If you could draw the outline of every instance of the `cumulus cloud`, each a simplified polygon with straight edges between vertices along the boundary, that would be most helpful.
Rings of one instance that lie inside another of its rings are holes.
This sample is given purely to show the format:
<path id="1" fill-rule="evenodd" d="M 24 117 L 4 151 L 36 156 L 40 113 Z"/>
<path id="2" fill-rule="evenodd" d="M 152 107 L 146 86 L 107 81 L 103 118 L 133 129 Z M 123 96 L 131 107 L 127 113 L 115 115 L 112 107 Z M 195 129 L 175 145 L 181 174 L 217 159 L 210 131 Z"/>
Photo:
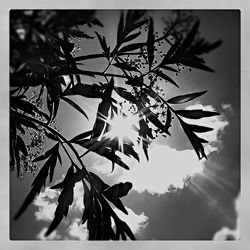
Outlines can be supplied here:
<path id="1" fill-rule="evenodd" d="M 236 224 L 236 228 L 235 229 L 231 229 L 227 227 L 223 227 L 221 230 L 217 231 L 214 235 L 213 240 L 239 240 L 240 238 L 240 226 L 239 211 L 240 201 L 240 197 L 237 197 L 234 202 L 235 210 L 236 211 L 238 216 Z"/>
<path id="2" fill-rule="evenodd" d="M 154 143 L 152 143 L 149 148 L 149 161 L 147 161 L 142 156 L 139 164 L 135 161 L 130 164 L 131 168 L 129 171 L 121 170 L 121 168 L 117 167 L 115 173 L 110 174 L 110 163 L 97 165 L 96 163 L 95 169 L 98 173 L 105 174 L 109 176 L 113 175 L 120 181 L 129 181 L 133 183 L 133 189 L 139 192 L 142 192 L 146 190 L 151 193 L 163 194 L 167 192 L 169 187 L 173 185 L 176 188 L 183 188 L 185 178 L 189 177 L 202 172 L 203 170 L 205 161 L 203 160 L 198 161 L 197 156 L 193 149 L 177 150 L 166 145 L 161 145 Z M 209 141 L 209 143 L 204 145 L 206 154 L 208 155 L 212 152 L 219 150 L 223 145 L 220 136 L 221 134 L 229 123 L 225 116 L 222 114 L 219 116 L 210 117 L 196 120 L 194 119 L 184 119 L 187 123 L 210 127 L 215 130 L 205 133 L 199 134 L 199 136 Z M 208 111 L 216 111 L 215 108 L 210 105 L 204 105 L 197 103 L 198 104 L 191 105 L 186 108 L 190 110 L 195 109 L 202 109 Z M 231 105 L 224 105 L 224 109 L 232 109 Z M 143 152 L 138 152 L 142 155 L 143 155 Z"/>
<path id="3" fill-rule="evenodd" d="M 34 206 L 35 206 L 39 209 L 34 213 L 36 220 L 52 221 L 52 220 L 54 216 L 54 212 L 57 206 L 55 202 L 57 197 L 58 197 L 59 193 L 58 191 L 50 189 L 51 188 L 46 188 L 45 190 L 38 195 L 34 201 Z"/>

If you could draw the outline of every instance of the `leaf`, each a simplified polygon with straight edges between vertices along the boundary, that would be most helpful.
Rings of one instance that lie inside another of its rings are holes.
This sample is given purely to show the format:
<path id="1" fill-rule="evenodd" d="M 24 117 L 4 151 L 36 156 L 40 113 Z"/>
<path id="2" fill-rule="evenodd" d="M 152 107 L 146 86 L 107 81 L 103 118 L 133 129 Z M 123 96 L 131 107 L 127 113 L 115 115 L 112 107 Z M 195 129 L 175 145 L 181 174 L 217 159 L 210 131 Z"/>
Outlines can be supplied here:
<path id="1" fill-rule="evenodd" d="M 136 50 L 142 48 L 144 45 L 144 43 L 132 43 L 134 44 L 130 44 L 123 47 L 119 50 L 118 54 L 125 52 Z"/>
<path id="2" fill-rule="evenodd" d="M 33 162 L 41 161 L 45 159 L 50 158 L 48 157 L 54 154 L 58 154 L 57 153 L 59 149 L 59 143 L 56 144 L 51 148 L 43 154 L 33 159 Z"/>
<path id="3" fill-rule="evenodd" d="M 194 132 L 199 133 L 203 133 L 208 132 L 213 130 L 213 128 L 202 126 L 197 125 L 189 124 L 190 129 Z"/>
<path id="4" fill-rule="evenodd" d="M 91 39 L 95 38 L 93 37 L 88 35 L 84 32 L 80 30 L 72 29 L 74 30 L 70 29 L 64 29 L 59 31 L 62 31 L 73 37 L 82 38 Z"/>
<path id="5" fill-rule="evenodd" d="M 209 72 L 213 72 L 215 71 L 202 63 L 194 60 L 194 59 L 183 58 L 179 58 L 179 63 L 183 64 L 183 65 L 199 69 L 204 70 Z"/>
<path id="6" fill-rule="evenodd" d="M 44 130 L 46 136 L 50 139 L 56 141 L 60 140 L 59 139 L 57 135 L 50 132 L 51 131 Z"/>
<path id="7" fill-rule="evenodd" d="M 109 197 L 120 198 L 127 195 L 129 191 L 132 187 L 132 183 L 128 182 L 123 183 L 122 181 L 121 183 L 117 184 L 114 185 L 106 189 L 103 193 L 106 197 Z"/>
<path id="8" fill-rule="evenodd" d="M 177 73 L 178 73 L 180 72 L 176 69 L 169 66 L 164 65 L 160 65 L 161 68 L 167 70 Z"/>
<path id="9" fill-rule="evenodd" d="M 17 143 L 17 148 L 22 152 L 24 156 L 28 156 L 28 153 L 24 142 L 20 136 L 18 135 L 17 134 L 16 145 Z"/>
<path id="10" fill-rule="evenodd" d="M 63 94 L 64 96 L 67 95 L 80 95 L 89 98 L 101 98 L 102 96 L 102 92 L 103 88 L 96 84 L 91 85 L 87 84 L 76 84 L 75 86 L 70 89 L 66 90 Z"/>
<path id="11" fill-rule="evenodd" d="M 141 34 L 140 30 L 139 32 L 134 33 L 126 37 L 125 38 L 123 42 L 126 43 L 124 42 L 128 42 L 136 38 L 140 35 L 141 35 Z"/>
<path id="12" fill-rule="evenodd" d="M 22 205 L 18 211 L 14 218 L 16 220 L 20 217 L 34 199 L 36 196 L 36 195 L 40 193 L 42 187 L 45 186 L 46 180 L 47 178 L 50 165 L 50 160 L 48 160 L 40 170 L 39 172 L 32 183 L 32 188 L 31 190 L 25 199 Z"/>
<path id="13" fill-rule="evenodd" d="M 125 222 L 121 221 L 120 226 L 119 224 L 120 229 L 121 227 L 123 231 L 128 235 L 131 240 L 135 240 L 135 237 L 133 233 L 129 227 Z"/>
<path id="14" fill-rule="evenodd" d="M 75 183 L 73 178 L 72 177 L 74 174 L 73 166 L 71 166 L 68 171 L 65 177 L 65 184 L 59 196 L 58 200 L 58 204 L 55 212 L 55 216 L 48 229 L 44 236 L 46 236 L 50 235 L 50 233 L 54 231 L 60 223 L 64 216 L 65 217 L 66 217 L 68 213 L 69 206 L 72 205 L 73 201 L 74 190 L 73 190 Z"/>
<path id="15" fill-rule="evenodd" d="M 60 98 L 69 104 L 77 110 L 88 119 L 88 117 L 86 113 L 82 110 L 80 106 L 79 106 L 74 102 L 70 99 L 67 98 L 63 96 Z"/>
<path id="16" fill-rule="evenodd" d="M 166 123 L 165 123 L 164 127 L 167 132 L 171 126 L 172 118 L 172 116 L 170 108 L 168 108 L 167 111 Z"/>
<path id="17" fill-rule="evenodd" d="M 99 27 L 104 27 L 102 23 L 96 18 L 92 18 L 91 23 L 94 25 L 101 26 Z"/>
<path id="18" fill-rule="evenodd" d="M 101 180 L 101 178 L 94 173 L 93 172 L 89 172 L 89 175 L 90 173 L 92 179 L 92 183 L 93 183 L 96 189 L 99 193 L 102 193 L 103 191 L 104 190 L 110 187 L 108 186 L 110 185 L 108 185 L 104 182 Z"/>
<path id="19" fill-rule="evenodd" d="M 18 117 L 15 115 L 14 115 L 18 120 L 18 122 L 26 127 L 32 128 L 36 130 L 39 130 L 35 123 L 34 123 L 31 121 L 23 117 Z"/>
<path id="20" fill-rule="evenodd" d="M 170 59 L 177 50 L 177 49 L 179 45 L 179 41 L 178 40 L 172 45 L 171 46 L 167 53 L 163 59 L 161 65 L 164 65 L 170 62 Z"/>
<path id="21" fill-rule="evenodd" d="M 121 11 L 119 22 L 118 26 L 117 35 L 117 44 L 121 44 L 123 39 L 124 22 L 124 20 L 123 11 Z"/>
<path id="22" fill-rule="evenodd" d="M 177 96 L 174 97 L 166 101 L 169 103 L 174 104 L 180 104 L 185 103 L 205 94 L 208 91 L 203 91 L 201 92 L 197 92 L 183 95 Z"/>
<path id="23" fill-rule="evenodd" d="M 179 87 L 175 81 L 173 80 L 168 76 L 161 71 L 159 70 L 155 70 L 154 73 L 165 80 L 171 83 L 177 87 L 179 88 Z"/>
<path id="24" fill-rule="evenodd" d="M 84 199 L 83 197 L 84 211 L 82 217 L 82 224 L 83 224 L 87 221 L 90 216 L 90 215 L 92 212 L 93 197 L 92 190 L 89 190 L 88 186 L 87 185 L 84 180 L 82 180 L 84 191 Z"/>
<path id="25" fill-rule="evenodd" d="M 126 155 L 131 156 L 133 156 L 139 163 L 139 156 L 138 154 L 131 145 L 124 143 L 123 142 L 122 148 L 121 146 L 120 151 Z"/>
<path id="26" fill-rule="evenodd" d="M 147 40 L 147 51 L 149 67 L 149 72 L 151 69 L 151 68 L 154 58 L 154 34 L 153 19 L 151 18 L 150 17 L 149 28 Z"/>
<path id="27" fill-rule="evenodd" d="M 150 88 L 146 88 L 145 87 L 144 92 L 152 98 L 157 102 L 158 100 L 158 102 L 161 101 L 160 97 L 159 96 L 155 91 Z"/>
<path id="28" fill-rule="evenodd" d="M 104 53 L 104 54 L 107 58 L 109 61 L 110 53 L 110 49 L 107 45 L 106 40 L 104 36 L 102 37 L 98 34 L 100 33 L 95 32 L 98 38 L 100 44 Z"/>
<path id="29" fill-rule="evenodd" d="M 147 20 L 143 20 L 141 21 L 140 21 L 136 23 L 133 24 L 130 30 L 130 32 L 140 27 L 148 22 Z"/>
<path id="30" fill-rule="evenodd" d="M 136 103 L 136 99 L 135 96 L 134 96 L 129 92 L 127 92 L 125 88 L 119 87 L 115 87 L 114 89 L 116 93 L 126 100 L 133 103 Z"/>
<path id="31" fill-rule="evenodd" d="M 71 139 L 70 142 L 73 142 L 81 140 L 91 135 L 92 134 L 92 130 L 79 134 Z"/>
<path id="32" fill-rule="evenodd" d="M 178 53 L 182 53 L 188 49 L 192 43 L 195 37 L 195 36 L 197 33 L 200 23 L 198 20 L 193 26 L 191 30 L 186 37 L 180 47 Z"/>
<path id="33" fill-rule="evenodd" d="M 219 115 L 219 113 L 211 111 L 206 111 L 199 109 L 197 110 L 176 110 L 176 113 L 181 116 L 186 118 L 193 119 L 198 119 L 206 117 L 210 117 L 212 116 Z"/>
<path id="34" fill-rule="evenodd" d="M 198 137 L 190 128 L 186 123 L 181 120 L 180 121 L 181 125 L 188 138 L 194 149 L 199 159 L 206 158 L 207 158 L 206 153 L 205 155 L 204 149 L 202 143 L 202 142 L 206 141 L 203 139 Z"/>

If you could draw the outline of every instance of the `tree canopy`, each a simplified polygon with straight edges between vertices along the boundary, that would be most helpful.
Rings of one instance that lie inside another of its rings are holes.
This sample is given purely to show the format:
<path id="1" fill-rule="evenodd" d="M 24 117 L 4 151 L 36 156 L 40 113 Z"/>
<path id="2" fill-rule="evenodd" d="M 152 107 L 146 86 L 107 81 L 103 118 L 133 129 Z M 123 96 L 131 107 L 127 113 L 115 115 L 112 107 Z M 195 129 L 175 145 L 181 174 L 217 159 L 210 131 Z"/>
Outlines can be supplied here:
<path id="1" fill-rule="evenodd" d="M 212 130 L 212 128 L 188 123 L 184 118 L 195 119 L 219 115 L 217 112 L 207 111 L 201 109 L 189 110 L 178 107 L 205 94 L 207 90 L 174 96 L 168 99 L 164 99 L 164 86 L 170 84 L 179 89 L 178 76 L 186 66 L 191 72 L 192 68 L 213 72 L 201 56 L 218 47 L 222 41 L 210 42 L 199 36 L 200 21 L 189 12 L 174 11 L 170 19 L 164 21 L 165 28 L 160 36 L 156 30 L 151 11 L 133 10 L 121 11 L 119 20 L 117 24 L 115 46 L 111 46 L 107 41 L 107 37 L 100 32 L 103 25 L 92 10 L 11 10 L 10 15 L 10 170 L 15 171 L 20 179 L 27 172 L 34 172 L 35 176 L 30 191 L 14 218 L 19 218 L 45 186 L 55 183 L 54 173 L 58 165 L 63 164 L 62 154 L 66 155 L 71 162 L 62 181 L 49 187 L 60 191 L 54 217 L 46 233 L 47 236 L 54 231 L 67 214 L 74 197 L 74 187 L 77 182 L 81 182 L 84 190 L 83 203 L 82 224 L 87 223 L 90 240 L 117 240 L 136 239 L 128 225 L 118 217 L 114 210 L 115 207 L 124 213 L 128 213 L 121 200 L 132 188 L 132 182 L 122 182 L 110 186 L 94 173 L 88 170 L 84 162 L 85 155 L 89 152 L 93 152 L 111 161 L 113 169 L 119 167 L 129 170 L 121 155 L 125 155 L 140 161 L 141 156 L 136 150 L 135 144 L 139 144 L 148 160 L 148 149 L 159 133 L 167 138 L 171 135 L 172 120 L 176 118 L 196 153 L 199 160 L 206 157 L 203 144 L 209 142 L 198 135 Z M 85 110 L 72 100 L 72 96 L 100 99 L 93 128 L 88 131 L 83 131 L 72 138 L 66 138 L 57 128 L 55 122 L 60 104 L 62 100 L 80 113 L 88 121 L 88 117 Z M 133 124 L 131 129 L 137 134 L 137 140 L 133 141 L 124 135 L 121 141 L 117 136 L 110 136 L 113 121 L 118 117 L 127 118 L 132 116 L 137 118 L 137 124 Z M 83 55 L 77 56 L 77 38 L 84 42 L 90 39 L 99 41 L 99 52 L 90 55 L 86 50 Z M 84 64 L 93 60 L 105 60 L 105 68 L 101 71 L 95 71 Z M 81 156 L 77 149 L 80 146 L 87 150 Z M 50 140 L 50 149 L 44 147 L 44 140 Z M 91 82 L 84 82 L 85 76 L 94 80 Z"/>

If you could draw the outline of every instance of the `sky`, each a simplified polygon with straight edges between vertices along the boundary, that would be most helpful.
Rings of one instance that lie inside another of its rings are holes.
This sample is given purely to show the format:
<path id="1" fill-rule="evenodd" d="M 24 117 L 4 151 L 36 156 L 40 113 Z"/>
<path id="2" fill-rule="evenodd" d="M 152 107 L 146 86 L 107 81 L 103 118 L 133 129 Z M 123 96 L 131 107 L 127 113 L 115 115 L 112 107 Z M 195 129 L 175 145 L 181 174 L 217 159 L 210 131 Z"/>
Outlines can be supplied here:
<path id="1" fill-rule="evenodd" d="M 133 189 L 123 201 L 129 212 L 126 220 L 139 240 L 211 240 L 239 238 L 240 168 L 240 40 L 239 11 L 197 11 L 193 13 L 200 17 L 201 23 L 200 31 L 210 42 L 220 39 L 224 42 L 218 49 L 205 56 L 208 65 L 215 69 L 215 74 L 196 70 L 185 72 L 178 78 L 181 88 L 178 93 L 208 90 L 208 94 L 184 107 L 188 109 L 202 108 L 207 110 L 220 112 L 220 116 L 198 121 L 200 125 L 212 126 L 215 130 L 205 135 L 210 142 L 206 149 L 208 156 L 208 161 L 199 161 L 184 134 L 177 129 L 173 130 L 172 138 L 166 141 L 161 138 L 156 141 L 149 150 L 150 159 L 148 163 L 143 159 L 140 167 L 133 161 L 131 171 L 126 172 L 118 168 L 110 175 L 110 164 L 97 157 L 92 156 L 85 160 L 91 169 L 102 176 L 107 182 L 112 183 L 119 181 L 132 181 Z M 44 239 L 43 234 L 52 218 L 55 207 L 53 202 L 57 193 L 47 189 L 37 197 L 34 203 L 17 223 L 12 220 L 12 216 L 20 205 L 29 190 L 32 178 L 28 176 L 24 181 L 16 180 L 14 172 L 10 177 L 10 238 L 19 240 Z M 68 240 L 86 239 L 87 235 L 85 226 L 79 229 L 77 216 L 81 210 L 79 204 L 81 188 L 76 185 L 76 198 L 69 216 L 50 237 L 57 240 L 70 239 Z M 58 123 L 68 137 L 72 136 L 70 133 L 87 129 L 86 122 L 71 111 L 70 107 L 63 105 L 59 111 Z M 109 34 L 112 40 L 115 20 L 120 12 L 100 11 L 98 14 L 101 21 L 106 24 L 107 29 L 103 31 Z M 91 114 L 98 104 L 83 100 L 76 100 L 86 106 L 91 122 L 94 118 Z M 83 53 L 95 50 L 97 45 L 93 44 L 83 47 Z M 192 184 L 184 185 L 183 179 L 187 175 L 192 175 Z M 171 193 L 168 188 L 172 184 L 179 191 Z M 169 87 L 169 91 L 172 95 L 174 90 Z M 63 169 L 58 172 L 59 177 Z M 160 24 L 156 27 L 161 28 Z"/>

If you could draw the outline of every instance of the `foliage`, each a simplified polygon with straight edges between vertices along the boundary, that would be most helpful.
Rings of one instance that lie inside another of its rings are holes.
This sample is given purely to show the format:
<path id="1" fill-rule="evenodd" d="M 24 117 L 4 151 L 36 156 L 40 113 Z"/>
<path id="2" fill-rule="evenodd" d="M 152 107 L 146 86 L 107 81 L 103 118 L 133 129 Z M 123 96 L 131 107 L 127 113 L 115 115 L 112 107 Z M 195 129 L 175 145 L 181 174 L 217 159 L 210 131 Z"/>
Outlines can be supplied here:
<path id="1" fill-rule="evenodd" d="M 122 103 L 129 102 L 131 115 L 139 115 L 138 127 L 133 127 L 138 135 L 138 142 L 142 147 L 148 160 L 148 146 L 159 133 L 169 137 L 173 118 L 177 118 L 194 149 L 199 159 L 206 157 L 203 144 L 207 142 L 195 133 L 209 132 L 212 128 L 186 123 L 183 118 L 197 119 L 217 115 L 219 113 L 197 110 L 175 109 L 179 104 L 183 104 L 203 95 L 206 91 L 184 94 L 165 100 L 163 90 L 156 84 L 158 80 L 179 88 L 178 82 L 171 76 L 171 72 L 178 75 L 184 66 L 214 72 L 199 55 L 207 53 L 219 46 L 221 41 L 210 43 L 197 36 L 200 23 L 188 13 L 175 12 L 176 16 L 174 20 L 165 21 L 166 27 L 161 37 L 155 31 L 154 20 L 147 12 L 138 10 L 121 12 L 117 30 L 117 36 L 115 46 L 108 45 L 106 37 L 95 31 L 95 27 L 104 25 L 95 17 L 94 11 L 12 10 L 10 15 L 10 170 L 16 170 L 18 178 L 26 171 L 24 161 L 29 162 L 31 169 L 37 168 L 36 161 L 42 165 L 32 184 L 31 190 L 14 219 L 18 219 L 46 184 L 47 179 L 52 184 L 57 164 L 62 164 L 61 155 L 63 150 L 71 162 L 63 181 L 50 188 L 60 190 L 55 216 L 46 234 L 50 234 L 68 214 L 69 206 L 73 203 L 74 185 L 81 181 L 84 189 L 82 223 L 87 222 L 90 240 L 115 240 L 136 239 L 128 225 L 117 216 L 113 209 L 115 207 L 127 215 L 127 211 L 120 198 L 127 195 L 133 183 L 120 183 L 110 186 L 102 181 L 96 174 L 87 170 L 82 159 L 90 150 L 112 161 L 112 170 L 116 164 L 129 171 L 129 167 L 116 152 L 122 153 L 139 161 L 141 156 L 135 151 L 134 143 L 127 137 L 121 146 L 116 138 L 110 138 L 105 135 L 109 132 L 108 120 L 123 113 Z M 69 97 L 74 95 L 100 99 L 95 122 L 92 131 L 84 131 L 71 139 L 67 139 L 54 127 L 55 119 L 62 99 L 88 120 L 86 112 Z M 100 53 L 75 56 L 75 38 L 97 40 L 100 45 Z M 79 62 L 106 59 L 106 68 L 102 71 L 91 71 Z M 46 138 L 54 145 L 47 152 L 41 146 Z M 81 156 L 76 149 L 76 144 L 88 150 Z M 93 83 L 85 84 L 83 76 L 92 77 Z M 31 146 L 33 135 L 40 136 L 41 141 L 35 140 Z M 70 82 L 65 82 L 65 76 L 69 76 Z M 90 35 L 83 30 L 92 30 Z M 119 74 L 111 73 L 116 68 Z M 117 86 L 117 78 L 121 84 Z M 114 94 L 120 97 L 115 99 Z M 98 83 L 93 80 L 100 79 Z"/>

